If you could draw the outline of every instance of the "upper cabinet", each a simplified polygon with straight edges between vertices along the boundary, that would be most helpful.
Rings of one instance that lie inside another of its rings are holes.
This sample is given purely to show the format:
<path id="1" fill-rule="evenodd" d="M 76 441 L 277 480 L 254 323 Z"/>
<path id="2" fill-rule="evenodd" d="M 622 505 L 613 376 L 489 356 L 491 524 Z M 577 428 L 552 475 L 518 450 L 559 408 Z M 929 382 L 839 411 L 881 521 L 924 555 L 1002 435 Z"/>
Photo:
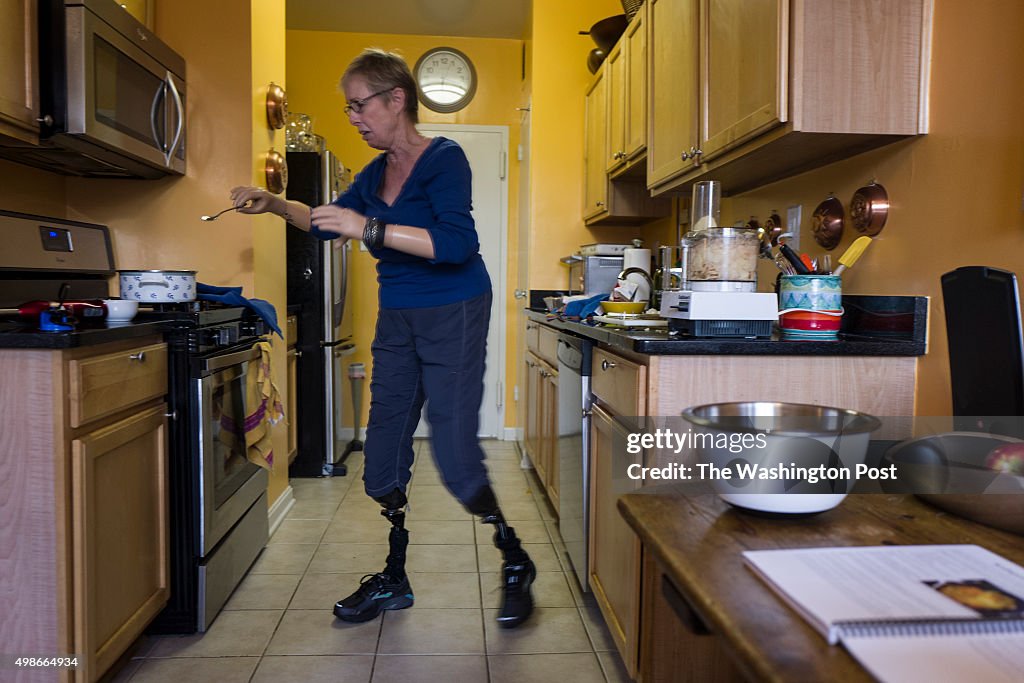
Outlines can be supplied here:
<path id="1" fill-rule="evenodd" d="M 38 142 L 39 123 L 39 105 L 37 63 L 38 48 L 36 33 L 36 0 L 0 0 L 0 14 L 4 19 L 0 24 L 0 141 L 5 136 L 33 144 Z"/>
<path id="2" fill-rule="evenodd" d="M 881 3 L 865 0 L 650 0 L 647 32 L 649 113 L 647 185 L 654 194 L 685 190 L 695 181 L 710 178 L 722 181 L 726 190 L 735 193 L 926 131 L 928 55 L 932 0 Z"/>
<path id="3" fill-rule="evenodd" d="M 614 48 L 601 66 L 586 93 L 585 108 L 584 198 L 583 215 L 586 225 L 627 225 L 644 223 L 670 214 L 671 203 L 663 199 L 652 199 L 644 181 L 644 154 L 647 145 L 646 124 L 646 88 L 645 27 L 646 7 L 641 7 Z"/>

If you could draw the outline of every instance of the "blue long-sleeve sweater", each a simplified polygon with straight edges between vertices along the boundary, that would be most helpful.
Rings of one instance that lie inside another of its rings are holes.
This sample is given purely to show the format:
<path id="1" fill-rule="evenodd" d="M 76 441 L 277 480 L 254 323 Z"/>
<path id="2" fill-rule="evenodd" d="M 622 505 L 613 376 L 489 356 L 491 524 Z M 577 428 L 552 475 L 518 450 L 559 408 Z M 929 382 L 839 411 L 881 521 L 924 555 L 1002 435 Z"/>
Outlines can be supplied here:
<path id="1" fill-rule="evenodd" d="M 385 223 L 425 228 L 432 238 L 435 254 L 432 260 L 386 248 L 370 250 L 377 259 L 380 307 L 389 309 L 420 308 L 443 305 L 473 298 L 490 290 L 491 285 L 479 248 L 479 243 L 472 214 L 471 170 L 464 152 L 456 142 L 443 137 L 434 137 L 418 160 L 393 204 L 388 206 L 378 195 L 386 165 L 386 154 L 379 155 L 358 174 L 350 187 L 335 203 L 370 217 L 375 215 Z M 336 233 L 320 231 L 313 225 L 310 232 L 324 240 L 336 237 Z"/>

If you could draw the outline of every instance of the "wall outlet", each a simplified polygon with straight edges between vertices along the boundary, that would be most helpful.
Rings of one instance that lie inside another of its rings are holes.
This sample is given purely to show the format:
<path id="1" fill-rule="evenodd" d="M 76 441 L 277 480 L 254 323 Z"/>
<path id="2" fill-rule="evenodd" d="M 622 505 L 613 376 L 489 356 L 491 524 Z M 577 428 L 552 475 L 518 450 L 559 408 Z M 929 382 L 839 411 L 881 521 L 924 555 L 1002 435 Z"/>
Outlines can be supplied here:
<path id="1" fill-rule="evenodd" d="M 800 247 L 800 229 L 802 218 L 802 205 L 793 205 L 787 207 L 786 226 L 786 232 L 792 233 L 792 237 L 788 242 L 793 249 L 799 251 Z"/>

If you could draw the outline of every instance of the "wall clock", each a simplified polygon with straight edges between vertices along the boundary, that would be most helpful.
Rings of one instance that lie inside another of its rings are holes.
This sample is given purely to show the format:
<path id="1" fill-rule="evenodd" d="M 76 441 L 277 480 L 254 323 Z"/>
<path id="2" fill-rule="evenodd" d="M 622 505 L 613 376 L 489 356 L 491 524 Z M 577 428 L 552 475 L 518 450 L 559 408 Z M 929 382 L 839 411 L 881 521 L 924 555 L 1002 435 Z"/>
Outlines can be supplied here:
<path id="1" fill-rule="evenodd" d="M 439 47 L 428 50 L 417 62 L 414 69 L 419 99 L 428 108 L 439 113 L 450 113 L 461 110 L 472 100 L 476 89 L 476 72 L 471 60 L 459 50 L 448 47 Z"/>

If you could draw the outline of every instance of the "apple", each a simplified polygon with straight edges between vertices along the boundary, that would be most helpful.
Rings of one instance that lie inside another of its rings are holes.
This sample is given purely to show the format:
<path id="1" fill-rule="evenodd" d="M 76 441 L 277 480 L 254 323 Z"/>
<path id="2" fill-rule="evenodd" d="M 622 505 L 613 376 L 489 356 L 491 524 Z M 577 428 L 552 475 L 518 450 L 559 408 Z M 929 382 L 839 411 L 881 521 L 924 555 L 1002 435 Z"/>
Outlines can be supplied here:
<path id="1" fill-rule="evenodd" d="M 984 465 L 990 469 L 998 472 L 1024 476 L 1024 443 L 1011 443 L 994 448 L 986 457 Z"/>

